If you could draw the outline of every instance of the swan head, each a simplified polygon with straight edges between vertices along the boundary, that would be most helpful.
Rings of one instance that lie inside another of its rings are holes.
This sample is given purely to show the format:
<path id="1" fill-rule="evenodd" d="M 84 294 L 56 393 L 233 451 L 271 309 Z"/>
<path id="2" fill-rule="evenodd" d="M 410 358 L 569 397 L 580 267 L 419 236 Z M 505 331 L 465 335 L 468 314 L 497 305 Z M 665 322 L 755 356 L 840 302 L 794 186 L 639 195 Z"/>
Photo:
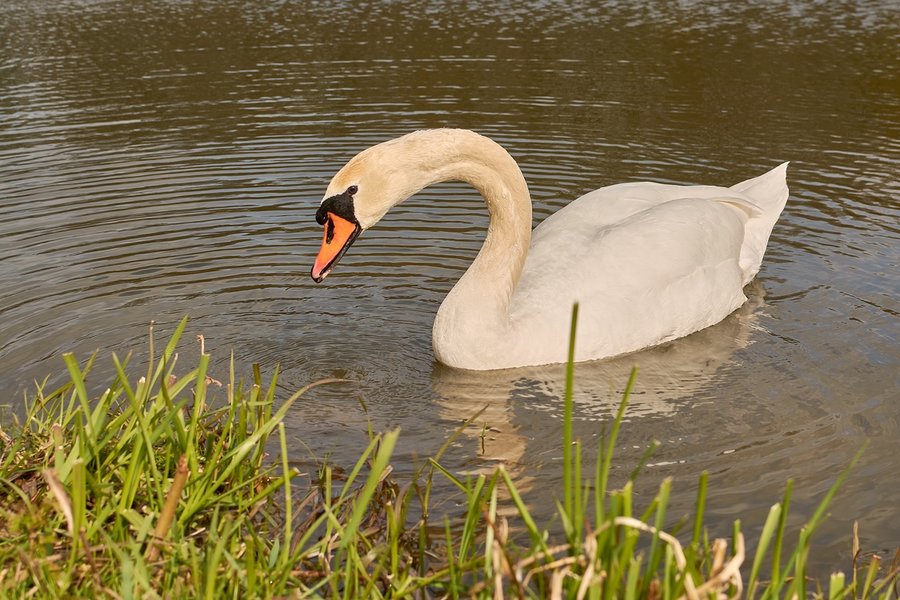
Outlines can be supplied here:
<path id="1" fill-rule="evenodd" d="M 420 170 L 415 167 L 418 143 L 410 143 L 406 136 L 367 149 L 357 155 L 332 178 L 316 214 L 316 221 L 324 227 L 322 243 L 310 274 L 315 282 L 322 282 L 361 233 L 375 224 L 395 205 L 425 186 L 420 177 Z"/>

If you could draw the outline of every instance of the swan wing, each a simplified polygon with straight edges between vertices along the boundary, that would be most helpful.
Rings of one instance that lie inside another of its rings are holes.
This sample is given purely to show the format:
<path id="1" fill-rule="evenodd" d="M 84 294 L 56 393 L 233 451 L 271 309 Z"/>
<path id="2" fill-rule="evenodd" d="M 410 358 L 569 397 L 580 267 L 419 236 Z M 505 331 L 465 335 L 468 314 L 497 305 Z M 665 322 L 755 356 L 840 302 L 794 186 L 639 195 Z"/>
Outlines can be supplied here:
<path id="1" fill-rule="evenodd" d="M 711 197 L 675 197 L 671 190 L 645 188 L 646 184 L 625 184 L 614 191 L 631 193 L 608 196 L 609 188 L 583 196 L 537 227 L 510 313 L 516 330 L 535 332 L 547 342 L 542 344 L 533 333 L 523 342 L 559 355 L 558 345 L 565 343 L 572 303 L 579 302 L 582 307 L 578 338 L 586 341 L 576 350 L 579 361 L 630 352 L 691 333 L 721 320 L 745 301 L 742 289 L 743 274 L 739 262 L 746 223 L 759 209 L 743 195 L 725 188 L 679 187 L 681 194 L 697 192 Z M 712 189 L 722 191 L 717 198 Z"/>

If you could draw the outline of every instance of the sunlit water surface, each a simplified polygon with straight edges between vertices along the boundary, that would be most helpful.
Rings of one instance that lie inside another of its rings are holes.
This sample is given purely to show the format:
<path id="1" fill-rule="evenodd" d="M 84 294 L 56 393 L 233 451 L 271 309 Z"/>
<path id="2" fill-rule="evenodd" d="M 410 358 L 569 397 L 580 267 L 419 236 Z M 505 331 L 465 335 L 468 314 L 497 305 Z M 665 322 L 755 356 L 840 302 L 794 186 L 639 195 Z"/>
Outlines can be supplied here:
<path id="1" fill-rule="evenodd" d="M 532 190 L 536 223 L 585 191 L 623 180 L 732 184 L 789 160 L 791 195 L 757 279 L 747 289 L 750 302 L 724 322 L 688 338 L 618 360 L 577 366 L 575 432 L 591 448 L 608 425 L 632 365 L 642 366 L 612 476 L 620 486 L 652 439 L 662 442 L 637 486 L 646 501 L 663 477 L 674 476 L 673 521 L 687 512 L 700 471 L 710 471 L 709 520 L 713 535 L 728 535 L 735 517 L 754 535 L 789 478 L 796 479 L 792 524 L 801 523 L 861 446 L 869 447 L 833 505 L 831 518 L 820 530 L 812 561 L 821 572 L 848 565 L 851 522 L 859 518 L 864 547 L 885 553 L 900 543 L 900 276 L 900 11 L 894 1 L 708 3 L 694 2 L 503 3 L 462 8 L 457 3 L 237 2 L 6 0 L 0 6 L 0 390 L 16 411 L 34 378 L 63 374 L 61 352 L 146 355 L 146 326 L 152 319 L 161 338 L 187 313 L 191 318 L 181 357 L 186 370 L 197 353 L 192 337 L 201 332 L 214 356 L 213 375 L 225 380 L 230 351 L 245 378 L 256 361 L 269 373 L 280 363 L 282 397 L 320 376 L 340 376 L 352 382 L 308 393 L 288 415 L 293 460 L 309 465 L 313 456 L 347 465 L 365 445 L 367 421 L 377 430 L 403 429 L 395 466 L 402 475 L 436 451 L 461 421 L 487 406 L 477 425 L 456 440 L 442 462 L 455 472 L 484 472 L 503 460 L 520 482 L 537 515 L 548 520 L 559 479 L 562 368 L 550 367 L 491 373 L 457 372 L 434 363 L 429 328 L 440 301 L 477 252 L 487 223 L 479 197 L 465 185 L 445 184 L 423 191 L 362 237 L 325 284 L 315 285 L 307 275 L 322 235 L 313 215 L 331 174 L 355 153 L 374 143 L 423 127 L 449 126 L 473 128 L 502 142 L 519 162 Z M 481 448 L 482 423 L 491 426 Z"/>

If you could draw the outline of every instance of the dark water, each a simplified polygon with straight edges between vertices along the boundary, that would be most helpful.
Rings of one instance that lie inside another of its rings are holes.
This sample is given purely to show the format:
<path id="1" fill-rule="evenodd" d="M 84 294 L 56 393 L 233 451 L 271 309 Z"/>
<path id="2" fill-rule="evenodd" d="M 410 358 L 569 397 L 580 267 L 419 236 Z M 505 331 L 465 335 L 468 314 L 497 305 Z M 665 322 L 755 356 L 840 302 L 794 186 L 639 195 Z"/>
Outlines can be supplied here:
<path id="1" fill-rule="evenodd" d="M 639 180 L 730 185 L 790 159 L 790 197 L 746 306 L 721 324 L 683 340 L 615 361 L 578 365 L 575 432 L 591 446 L 606 426 L 633 363 L 642 366 L 614 475 L 620 484 L 651 439 L 662 443 L 642 478 L 644 499 L 665 476 L 675 477 L 675 517 L 690 506 L 698 473 L 709 470 L 711 534 L 727 535 L 734 517 L 756 532 L 789 478 L 795 478 L 794 524 L 802 522 L 858 449 L 868 441 L 868 450 L 833 505 L 831 519 L 821 528 L 812 561 L 821 572 L 848 565 L 851 522 L 858 517 L 864 547 L 885 552 L 900 545 L 900 61 L 900 10 L 893 1 L 707 3 L 693 2 L 474 3 L 224 2 L 6 0 L 0 4 L 0 400 L 18 408 L 33 379 L 63 372 L 61 352 L 143 353 L 148 321 L 164 336 L 185 313 L 192 316 L 182 355 L 196 354 L 189 337 L 202 332 L 223 380 L 229 351 L 246 377 L 253 361 L 281 366 L 284 395 L 321 376 L 343 375 L 354 383 L 311 392 L 288 417 L 296 460 L 322 455 L 347 464 L 364 445 L 367 418 L 376 429 L 403 428 L 396 468 L 407 473 L 465 418 L 487 405 L 481 420 L 493 428 L 480 455 L 479 426 L 458 439 L 444 461 L 455 471 L 484 471 L 501 459 L 517 475 L 539 515 L 549 516 L 559 472 L 562 369 L 550 367 L 491 374 L 455 372 L 433 362 L 429 329 L 437 306 L 479 248 L 487 218 L 476 194 L 464 185 L 442 184 L 398 208 L 358 242 L 326 283 L 316 286 L 307 275 L 322 235 L 312 216 L 329 178 L 348 158 L 368 145 L 423 127 L 450 126 L 475 129 L 503 143 L 523 166 L 540 220 L 583 192 L 613 182 Z"/>

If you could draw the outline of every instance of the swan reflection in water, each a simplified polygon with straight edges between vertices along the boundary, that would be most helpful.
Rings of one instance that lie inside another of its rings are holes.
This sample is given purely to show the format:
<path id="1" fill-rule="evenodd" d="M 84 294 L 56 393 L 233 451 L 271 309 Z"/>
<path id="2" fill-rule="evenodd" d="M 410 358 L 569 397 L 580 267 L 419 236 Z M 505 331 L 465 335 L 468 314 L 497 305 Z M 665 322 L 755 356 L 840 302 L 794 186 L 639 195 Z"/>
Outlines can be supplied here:
<path id="1" fill-rule="evenodd" d="M 639 367 L 639 373 L 629 400 L 626 419 L 672 416 L 711 386 L 720 370 L 736 362 L 736 353 L 750 344 L 760 308 L 764 306 L 765 290 L 757 279 L 744 288 L 748 301 L 723 321 L 693 334 L 647 350 L 611 359 L 576 364 L 573 395 L 576 420 L 600 422 L 609 422 L 615 417 L 632 368 Z M 499 463 L 504 465 L 523 492 L 535 482 L 527 473 L 524 459 L 531 439 L 560 439 L 566 365 L 551 365 L 494 371 L 471 371 L 454 369 L 435 362 L 431 378 L 442 419 L 464 422 L 483 410 L 462 433 L 476 447 L 479 460 L 470 463 L 470 474 L 490 474 Z M 542 413 L 551 418 L 527 418 L 528 435 L 522 434 L 523 406 L 527 412 Z"/>

